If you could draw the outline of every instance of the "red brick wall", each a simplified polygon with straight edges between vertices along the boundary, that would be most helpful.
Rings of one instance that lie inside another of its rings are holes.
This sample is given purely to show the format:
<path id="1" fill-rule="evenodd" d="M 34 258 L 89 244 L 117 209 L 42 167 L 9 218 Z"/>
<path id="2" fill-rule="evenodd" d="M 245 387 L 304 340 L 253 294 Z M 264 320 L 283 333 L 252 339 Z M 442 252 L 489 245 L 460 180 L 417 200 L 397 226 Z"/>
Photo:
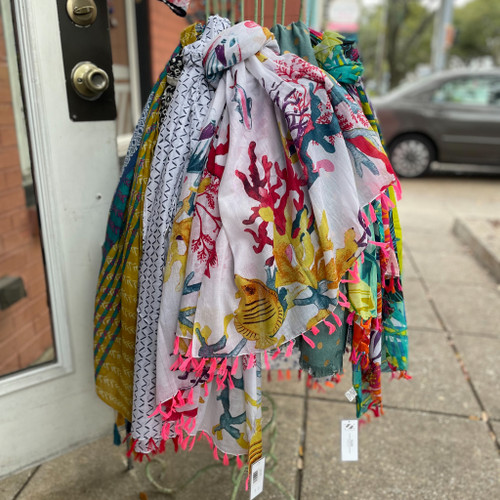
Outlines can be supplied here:
<path id="1" fill-rule="evenodd" d="M 286 0 L 285 23 L 286 24 L 299 20 L 300 0 Z M 274 20 L 274 3 L 272 0 L 268 0 L 264 5 L 264 26 L 271 28 Z M 254 19 L 255 7 L 255 1 L 249 0 L 245 0 L 245 15 L 246 19 Z M 281 23 L 281 10 L 282 4 L 280 0 L 274 0 L 278 2 L 277 23 Z M 258 18 L 257 22 L 260 23 L 261 19 L 261 7 L 262 0 L 258 4 Z"/>
<path id="2" fill-rule="evenodd" d="M 52 343 L 50 316 L 48 307 L 44 269 L 36 212 L 27 207 L 22 181 L 17 144 L 2 23 L 0 18 L 0 276 L 20 276 L 23 280 L 27 296 L 7 309 L 0 312 L 0 375 L 23 369 L 37 360 Z"/>
<path id="3" fill-rule="evenodd" d="M 156 81 L 159 75 L 168 61 L 173 51 L 178 44 L 181 31 L 187 26 L 186 19 L 178 16 L 173 13 L 169 7 L 157 0 L 149 0 L 150 37 L 152 82 Z"/>

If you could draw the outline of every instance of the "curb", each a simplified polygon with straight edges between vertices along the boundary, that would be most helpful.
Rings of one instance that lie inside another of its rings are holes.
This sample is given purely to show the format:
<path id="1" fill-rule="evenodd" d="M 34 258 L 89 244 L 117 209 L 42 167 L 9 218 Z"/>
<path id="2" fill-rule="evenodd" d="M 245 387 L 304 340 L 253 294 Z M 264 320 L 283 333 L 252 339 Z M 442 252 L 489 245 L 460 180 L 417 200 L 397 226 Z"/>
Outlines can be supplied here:
<path id="1" fill-rule="evenodd" d="M 471 217 L 460 217 L 455 219 L 452 232 L 459 240 L 470 248 L 477 261 L 491 273 L 494 279 L 500 283 L 500 219 L 490 219 Z"/>

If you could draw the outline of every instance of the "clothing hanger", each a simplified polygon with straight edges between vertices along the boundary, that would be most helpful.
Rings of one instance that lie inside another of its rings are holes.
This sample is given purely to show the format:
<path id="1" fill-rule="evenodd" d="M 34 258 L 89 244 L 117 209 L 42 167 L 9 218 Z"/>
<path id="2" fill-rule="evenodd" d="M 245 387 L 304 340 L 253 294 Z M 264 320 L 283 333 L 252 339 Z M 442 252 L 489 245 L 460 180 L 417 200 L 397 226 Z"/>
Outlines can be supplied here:
<path id="1" fill-rule="evenodd" d="M 223 17 L 228 17 L 228 13 L 232 23 L 235 23 L 237 18 L 240 22 L 244 19 L 245 5 L 245 0 L 220 0 L 205 0 L 205 14 L 207 19 L 213 13 L 218 13 Z M 258 23 L 264 26 L 265 0 L 253 0 L 254 11 L 253 20 Z M 309 0 L 300 0 L 300 13 L 299 18 L 308 25 L 310 20 L 307 5 Z M 276 25 L 278 21 L 278 14 L 279 0 L 273 0 L 274 4 L 273 15 L 273 25 Z M 281 24 L 285 24 L 286 6 L 286 0 L 281 0 Z"/>
<path id="2" fill-rule="evenodd" d="M 244 20 L 245 4 L 245 0 L 204 0 L 205 6 L 205 17 L 207 18 L 213 13 L 217 13 L 224 17 L 229 17 L 233 25 L 236 21 L 238 12 L 238 21 Z M 187 10 L 189 4 L 189 0 L 158 0 L 170 7 L 174 13 L 182 17 L 186 16 Z M 264 26 L 265 0 L 253 0 L 254 4 L 254 21 L 259 23 L 259 2 L 260 4 L 260 24 Z M 306 25 L 310 26 L 310 9 L 308 9 L 308 0 L 300 0 L 299 17 Z M 278 20 L 278 10 L 279 0 L 273 0 L 274 4 L 273 15 L 273 25 L 276 25 Z M 286 4 L 286 0 L 281 0 L 281 24 L 285 25 Z"/>

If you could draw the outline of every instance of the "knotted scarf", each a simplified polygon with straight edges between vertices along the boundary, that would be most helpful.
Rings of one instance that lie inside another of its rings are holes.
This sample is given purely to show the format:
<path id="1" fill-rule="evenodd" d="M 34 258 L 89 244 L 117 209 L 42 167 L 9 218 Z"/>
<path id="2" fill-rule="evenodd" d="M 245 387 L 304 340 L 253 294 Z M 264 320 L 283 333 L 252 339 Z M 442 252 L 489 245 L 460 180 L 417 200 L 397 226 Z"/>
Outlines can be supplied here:
<path id="1" fill-rule="evenodd" d="M 315 325 L 337 307 L 339 282 L 366 245 L 366 228 L 360 215 L 361 208 L 378 196 L 394 180 L 378 138 L 355 102 L 322 71 L 293 55 L 277 56 L 278 48 L 269 31 L 247 21 L 221 33 L 203 56 L 207 79 L 218 89 L 186 172 L 168 248 L 158 334 L 156 386 L 157 413 L 163 417 L 162 437 L 191 435 L 219 417 L 219 424 L 212 427 L 210 439 L 224 452 L 238 454 L 247 447 L 251 462 L 260 454 L 260 371 L 254 355 L 288 342 Z M 192 422 L 172 429 L 176 419 Z M 246 370 L 239 376 L 242 365 Z"/>

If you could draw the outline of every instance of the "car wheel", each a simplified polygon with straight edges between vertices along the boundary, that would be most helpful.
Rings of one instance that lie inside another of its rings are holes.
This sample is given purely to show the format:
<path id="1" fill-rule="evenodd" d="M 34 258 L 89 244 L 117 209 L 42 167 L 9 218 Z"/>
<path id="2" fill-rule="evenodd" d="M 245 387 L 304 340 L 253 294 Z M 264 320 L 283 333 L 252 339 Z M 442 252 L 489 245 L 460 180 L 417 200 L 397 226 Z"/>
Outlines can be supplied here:
<path id="1" fill-rule="evenodd" d="M 423 136 L 417 135 L 407 135 L 395 139 L 389 148 L 389 158 L 394 169 L 397 174 L 402 177 L 418 177 L 428 172 L 431 164 L 435 160 L 436 155 L 434 146 L 430 140 Z"/>

